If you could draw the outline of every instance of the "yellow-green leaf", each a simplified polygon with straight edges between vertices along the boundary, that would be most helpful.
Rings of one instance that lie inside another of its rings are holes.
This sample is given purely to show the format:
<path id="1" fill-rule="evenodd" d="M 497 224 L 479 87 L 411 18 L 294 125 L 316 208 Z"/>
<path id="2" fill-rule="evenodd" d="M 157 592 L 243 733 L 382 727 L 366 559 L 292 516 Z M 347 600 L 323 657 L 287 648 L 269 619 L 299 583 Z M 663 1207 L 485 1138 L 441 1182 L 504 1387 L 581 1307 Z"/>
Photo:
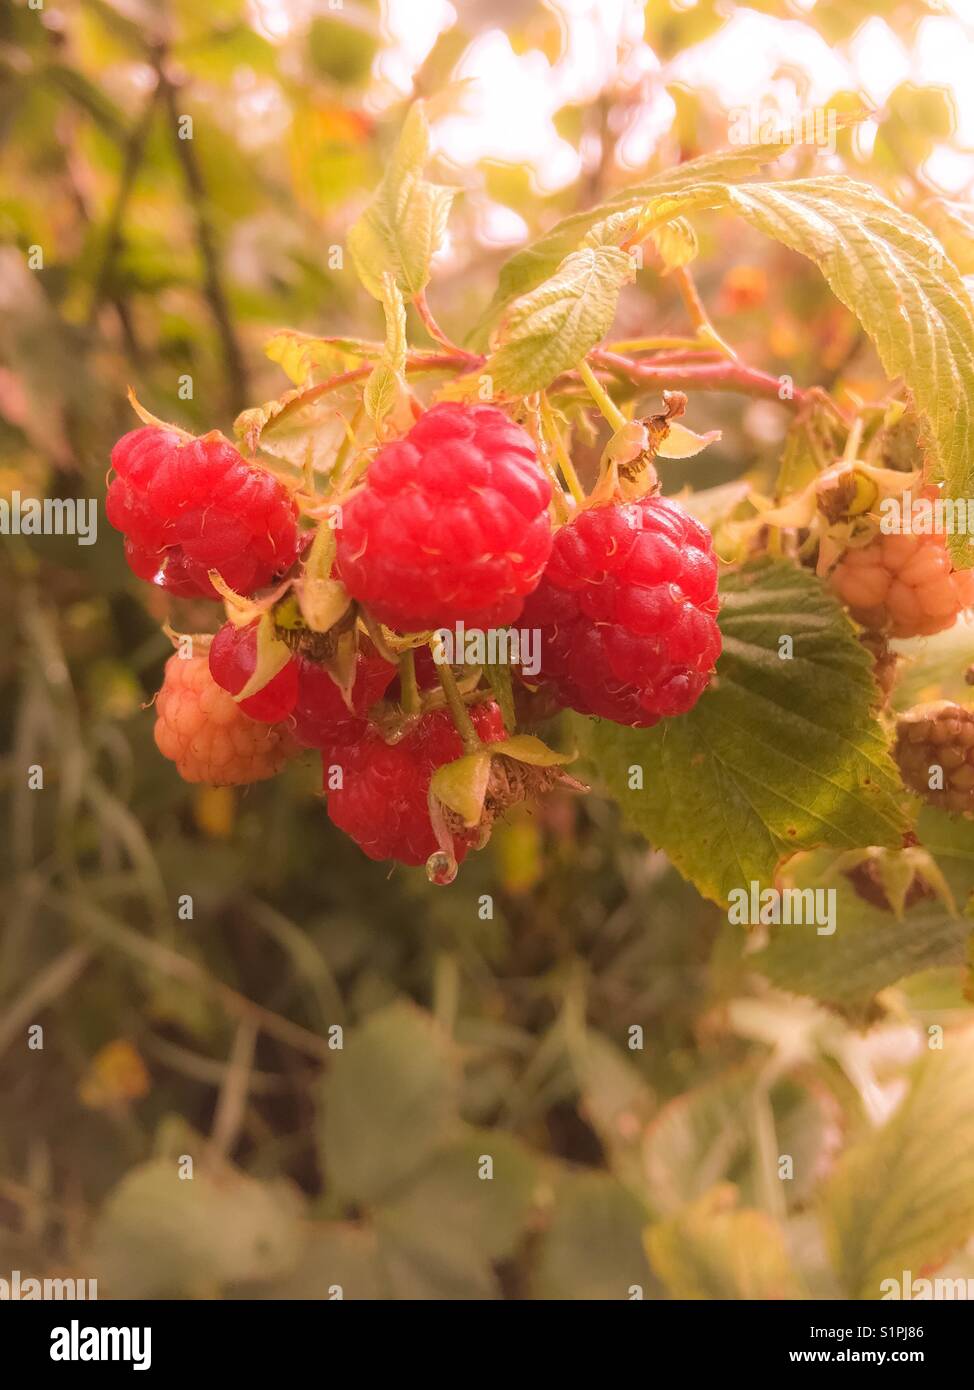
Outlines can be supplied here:
<path id="1" fill-rule="evenodd" d="M 914 1067 L 909 1090 L 883 1127 L 858 1139 L 840 1160 L 824 1194 L 823 1219 L 833 1260 L 850 1296 L 871 1300 L 882 1296 L 884 1280 L 902 1281 L 905 1270 L 917 1275 L 923 1268 L 941 1263 L 974 1233 L 974 1029 L 945 1032 L 942 1051 L 929 1051 Z"/>
<path id="2" fill-rule="evenodd" d="M 391 271 L 402 294 L 411 301 L 428 283 L 431 258 L 441 243 L 455 190 L 425 182 L 421 176 L 428 155 L 429 135 L 422 103 L 416 102 L 410 110 L 398 144 L 385 175 L 368 208 L 349 231 L 347 242 L 363 286 L 377 299 L 383 298 L 383 275 Z"/>
<path id="3" fill-rule="evenodd" d="M 613 246 L 586 247 L 567 256 L 552 278 L 513 304 L 495 338 L 495 349 L 483 369 L 499 392 L 522 396 L 547 386 L 559 373 L 574 366 L 608 331 L 615 316 L 620 288 L 635 277 L 634 261 L 628 254 Z"/>
<path id="4" fill-rule="evenodd" d="M 654 1270 L 673 1298 L 692 1300 L 789 1300 L 803 1297 L 802 1288 L 791 1265 L 782 1227 L 763 1212 L 735 1207 L 735 1189 L 728 1185 L 716 1188 L 670 1220 L 648 1229 L 645 1239 L 647 1253 Z"/>

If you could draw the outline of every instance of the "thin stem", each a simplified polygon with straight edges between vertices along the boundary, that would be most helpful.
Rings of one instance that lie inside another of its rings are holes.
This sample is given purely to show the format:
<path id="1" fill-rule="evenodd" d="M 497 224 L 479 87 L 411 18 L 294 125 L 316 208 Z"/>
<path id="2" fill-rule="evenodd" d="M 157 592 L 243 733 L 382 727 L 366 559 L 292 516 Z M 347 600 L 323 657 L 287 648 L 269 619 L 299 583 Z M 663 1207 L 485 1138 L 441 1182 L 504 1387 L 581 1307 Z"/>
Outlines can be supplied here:
<path id="1" fill-rule="evenodd" d="M 582 379 L 602 414 L 610 424 L 615 432 L 626 426 L 627 420 L 595 376 L 587 360 L 581 359 L 577 368 Z"/>
<path id="2" fill-rule="evenodd" d="M 476 731 L 474 724 L 461 696 L 451 667 L 443 658 L 442 640 L 437 633 L 429 640 L 434 657 L 437 674 L 456 728 L 460 735 L 465 753 L 479 753 L 483 746 Z"/>
<path id="3" fill-rule="evenodd" d="M 420 708 L 420 694 L 416 675 L 414 650 L 410 648 L 401 653 L 398 660 L 399 676 L 402 708 L 407 715 L 412 715 L 418 713 Z"/>
<path id="4" fill-rule="evenodd" d="M 857 417 L 854 421 L 849 432 L 843 453 L 843 463 L 851 463 L 857 460 L 864 430 L 864 423 L 861 417 Z"/>
<path id="5" fill-rule="evenodd" d="M 181 165 L 194 216 L 197 243 L 203 264 L 203 292 L 210 306 L 226 361 L 232 409 L 235 416 L 245 407 L 247 396 L 247 373 L 242 349 L 235 330 L 223 281 L 215 237 L 208 211 L 205 185 L 192 140 L 180 138 L 179 125 L 180 116 L 175 99 L 176 89 L 166 72 L 161 56 L 156 65 L 161 93 L 166 106 L 176 158 Z"/>
<path id="6" fill-rule="evenodd" d="M 126 210 L 142 161 L 160 90 L 158 81 L 147 99 L 141 116 L 132 130 L 126 143 L 121 174 L 114 202 L 109 215 L 103 257 L 96 275 L 87 320 L 89 327 L 94 327 L 101 306 L 108 294 L 117 258 L 122 245 L 122 233 Z"/>
<path id="7" fill-rule="evenodd" d="M 618 340 L 605 345 L 607 350 L 619 353 L 628 353 L 648 351 L 685 350 L 689 352 L 713 350 L 713 344 L 703 343 L 699 337 L 660 336 Z"/>
<path id="8" fill-rule="evenodd" d="M 737 360 L 737 353 L 719 334 L 712 324 L 709 315 L 696 287 L 692 274 L 687 266 L 679 266 L 672 273 L 692 323 L 697 331 L 697 337 L 700 342 L 717 348 L 731 360 Z"/>
<path id="9" fill-rule="evenodd" d="M 566 448 L 546 394 L 543 390 L 540 394 L 540 413 L 546 436 L 551 442 L 563 476 L 574 499 L 579 506 L 584 504 L 586 496 L 571 459 Z"/>
<path id="10" fill-rule="evenodd" d="M 430 309 L 424 289 L 414 299 L 413 304 L 427 332 L 431 338 L 452 353 L 460 354 L 469 358 L 475 358 L 476 354 L 470 353 L 453 342 L 439 325 Z"/>
<path id="11" fill-rule="evenodd" d="M 551 504 L 552 514 L 557 522 L 562 523 L 568 521 L 569 513 L 567 501 L 558 471 L 546 446 L 540 426 L 537 414 L 529 416 L 525 423 L 534 443 L 538 458 L 550 482 L 552 491 Z"/>

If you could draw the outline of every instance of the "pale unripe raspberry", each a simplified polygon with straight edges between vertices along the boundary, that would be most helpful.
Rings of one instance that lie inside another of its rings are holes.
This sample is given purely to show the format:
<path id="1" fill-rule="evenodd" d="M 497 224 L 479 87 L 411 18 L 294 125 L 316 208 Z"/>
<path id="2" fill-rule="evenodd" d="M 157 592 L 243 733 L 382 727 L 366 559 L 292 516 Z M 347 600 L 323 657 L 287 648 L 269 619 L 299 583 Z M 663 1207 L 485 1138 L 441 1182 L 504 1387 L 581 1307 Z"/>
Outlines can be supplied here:
<path id="1" fill-rule="evenodd" d="M 292 742 L 282 728 L 259 723 L 249 718 L 229 694 L 212 680 L 206 654 L 183 658 L 176 653 L 167 661 L 163 685 L 156 699 L 155 743 L 163 755 L 173 761 L 184 781 L 222 786 L 246 784 L 275 776 L 293 750 Z"/>
<path id="2" fill-rule="evenodd" d="M 955 571 L 943 536 L 936 534 L 882 534 L 864 547 L 848 549 L 830 576 L 832 586 L 856 620 L 869 630 L 901 638 L 933 634 L 952 626 L 960 612 L 974 604 L 974 571 Z"/>
<path id="3" fill-rule="evenodd" d="M 897 728 L 896 756 L 905 784 L 930 804 L 954 813 L 974 814 L 974 709 L 947 700 L 916 707 L 900 718 Z"/>

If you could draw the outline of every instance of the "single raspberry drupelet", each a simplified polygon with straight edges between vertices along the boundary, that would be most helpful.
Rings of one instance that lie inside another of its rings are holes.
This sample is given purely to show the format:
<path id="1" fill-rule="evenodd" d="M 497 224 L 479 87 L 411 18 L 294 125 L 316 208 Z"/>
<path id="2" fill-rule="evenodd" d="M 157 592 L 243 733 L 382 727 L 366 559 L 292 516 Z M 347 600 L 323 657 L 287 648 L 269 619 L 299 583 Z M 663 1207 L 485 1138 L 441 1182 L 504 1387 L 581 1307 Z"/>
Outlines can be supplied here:
<path id="1" fill-rule="evenodd" d="M 251 720 L 211 676 L 206 655 L 183 658 L 176 653 L 167 661 L 163 685 L 156 699 L 155 743 L 163 755 L 174 762 L 183 780 L 218 785 L 242 785 L 275 776 L 294 748 L 286 731 Z"/>
<path id="2" fill-rule="evenodd" d="M 374 860 L 393 859 L 408 865 L 422 865 L 440 849 L 429 815 L 428 790 L 435 769 L 462 756 L 463 747 L 448 710 L 439 708 L 421 717 L 397 743 L 387 744 L 376 729 L 370 728 L 355 745 L 323 751 L 324 784 L 330 820 L 348 835 Z M 502 716 L 496 704 L 482 702 L 469 710 L 479 737 L 486 743 L 506 738 Z M 475 839 L 475 833 L 454 835 L 453 849 L 456 862 L 461 862 Z M 333 785 L 340 769 L 341 786 Z"/>
<path id="3" fill-rule="evenodd" d="M 717 564 L 709 532 L 674 501 L 657 496 L 584 510 L 556 533 L 552 555 L 540 585 L 526 603 L 520 624 L 541 629 L 541 682 L 549 683 L 561 705 L 635 727 L 652 727 L 662 718 L 690 711 L 705 688 L 722 646 L 718 627 Z"/>
<path id="4" fill-rule="evenodd" d="M 351 693 L 351 711 L 345 701 L 339 687 L 326 668 L 303 656 L 297 658 L 297 698 L 293 710 L 292 726 L 297 740 L 306 747 L 322 748 L 354 743 L 362 737 L 366 729 L 365 714 L 383 696 L 396 674 L 396 668 L 382 658 L 367 639 L 363 639 L 357 652 L 355 678 Z"/>
<path id="5" fill-rule="evenodd" d="M 974 814 L 974 709 L 948 701 L 941 701 L 916 707 L 900 718 L 897 727 L 896 758 L 906 785 L 930 804 L 954 813 Z"/>
<path id="6" fill-rule="evenodd" d="M 232 695 L 237 695 L 246 685 L 257 667 L 257 622 L 240 628 L 227 621 L 214 637 L 209 650 L 209 666 L 211 675 L 218 685 Z M 293 709 L 298 697 L 298 663 L 292 658 L 261 690 L 237 703 L 238 707 L 252 719 L 267 723 L 276 723 L 286 719 Z"/>
<path id="7" fill-rule="evenodd" d="M 427 411 L 404 438 L 384 446 L 371 465 L 364 486 L 346 503 L 337 537 L 337 568 L 348 590 L 389 627 L 403 633 L 457 625 L 481 629 L 509 624 L 519 617 L 524 597 L 535 588 L 550 552 L 551 533 L 547 510 L 552 493 L 528 434 L 496 408 L 443 403 Z"/>
<path id="8" fill-rule="evenodd" d="M 172 431 L 150 426 L 126 434 L 113 448 L 112 465 L 116 474 L 107 492 L 106 511 L 111 524 L 126 535 L 126 557 L 134 573 L 180 597 L 218 597 L 207 576 L 215 568 L 232 590 L 248 595 L 269 584 L 291 566 L 299 548 L 295 505 L 280 481 L 266 469 L 250 464 L 225 440 L 215 435 L 189 441 Z"/>
<path id="9" fill-rule="evenodd" d="M 933 634 L 952 626 L 961 611 L 974 604 L 974 571 L 955 571 L 943 535 L 909 533 L 880 535 L 864 547 L 848 549 L 830 575 L 831 584 L 854 618 L 870 631 L 901 638 Z M 927 488 L 921 496 L 932 501 L 938 496 L 936 489 Z"/>

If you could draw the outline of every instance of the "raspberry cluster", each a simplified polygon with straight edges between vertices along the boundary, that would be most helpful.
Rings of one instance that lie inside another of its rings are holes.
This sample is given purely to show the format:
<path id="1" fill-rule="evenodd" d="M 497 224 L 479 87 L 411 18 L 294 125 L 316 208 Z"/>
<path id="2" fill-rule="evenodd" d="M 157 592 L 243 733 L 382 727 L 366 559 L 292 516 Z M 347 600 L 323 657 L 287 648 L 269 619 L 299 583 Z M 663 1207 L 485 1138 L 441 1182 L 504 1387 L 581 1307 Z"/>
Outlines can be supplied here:
<path id="1" fill-rule="evenodd" d="M 272 472 L 246 460 L 218 434 L 192 439 L 175 430 L 149 426 L 126 435 L 113 451 L 108 517 L 126 536 L 126 554 L 134 572 L 178 598 L 217 598 L 212 576 L 218 573 L 233 617 L 187 659 L 171 657 L 157 701 L 156 742 L 187 780 L 235 786 L 272 776 L 300 749 L 320 749 L 328 814 L 371 858 L 426 865 L 434 881 L 447 881 L 470 849 L 484 842 L 494 818 L 517 800 L 542 794 L 566 777 L 536 739 L 511 741 L 493 686 L 462 652 L 444 658 L 436 635 L 459 626 L 483 633 L 513 624 L 541 630 L 541 672 L 514 684 L 514 710 L 531 723 L 564 706 L 639 727 L 687 712 L 703 692 L 720 651 L 714 552 L 709 533 L 676 503 L 659 497 L 586 506 L 557 530 L 550 514 L 552 489 L 529 433 L 494 406 L 439 404 L 422 414 L 407 434 L 380 447 L 359 484 L 340 499 L 341 522 L 330 551 L 301 528 L 294 496 Z M 338 604 L 326 623 L 287 622 L 322 585 Z"/>
<path id="2" fill-rule="evenodd" d="M 974 605 L 974 570 L 955 571 L 944 536 L 934 532 L 879 535 L 865 546 L 847 549 L 830 576 L 833 588 L 858 622 L 869 631 L 899 638 L 931 635 L 951 627 L 963 610 Z M 934 498 L 937 492 L 928 488 L 923 496 Z"/>
<path id="3" fill-rule="evenodd" d="M 947 700 L 916 707 L 900 718 L 897 725 L 896 756 L 905 784 L 930 804 L 953 813 L 974 815 L 974 709 Z"/>

